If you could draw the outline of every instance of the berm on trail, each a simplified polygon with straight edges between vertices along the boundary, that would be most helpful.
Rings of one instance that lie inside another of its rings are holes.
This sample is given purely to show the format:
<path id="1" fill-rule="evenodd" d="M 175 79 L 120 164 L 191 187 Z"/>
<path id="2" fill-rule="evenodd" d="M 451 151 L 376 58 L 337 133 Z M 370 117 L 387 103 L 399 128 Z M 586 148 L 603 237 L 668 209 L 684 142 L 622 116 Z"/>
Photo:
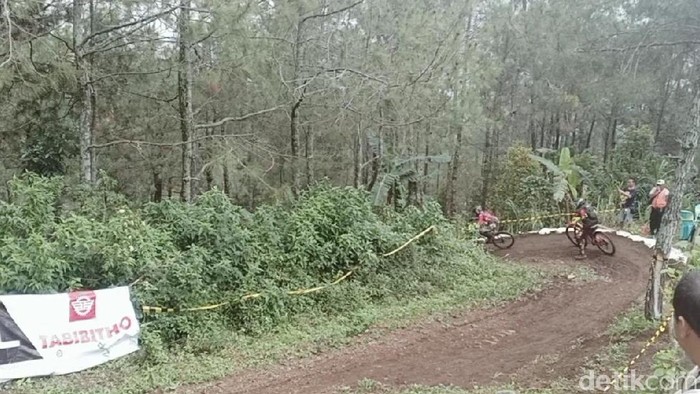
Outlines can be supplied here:
<path id="1" fill-rule="evenodd" d="M 607 343 L 604 337 L 605 329 L 642 294 L 645 288 L 649 250 L 644 244 L 613 235 L 619 253 L 609 258 L 596 251 L 591 251 L 588 260 L 580 262 L 574 260 L 575 250 L 563 235 L 527 235 L 518 240 L 512 249 L 498 252 L 503 257 L 517 263 L 551 266 L 555 264 L 586 264 L 604 279 L 587 281 L 556 280 L 540 292 L 530 294 L 501 308 L 466 311 L 452 315 L 448 321 L 435 319 L 386 334 L 378 338 L 359 338 L 354 345 L 282 366 L 245 371 L 206 386 L 186 387 L 181 392 L 234 394 L 253 393 L 334 393 L 343 388 L 356 386 L 360 380 L 369 379 L 391 386 L 420 385 L 452 385 L 467 388 L 516 382 L 528 387 L 536 387 L 547 381 L 561 377 L 576 378 L 586 358 L 599 352 Z"/>

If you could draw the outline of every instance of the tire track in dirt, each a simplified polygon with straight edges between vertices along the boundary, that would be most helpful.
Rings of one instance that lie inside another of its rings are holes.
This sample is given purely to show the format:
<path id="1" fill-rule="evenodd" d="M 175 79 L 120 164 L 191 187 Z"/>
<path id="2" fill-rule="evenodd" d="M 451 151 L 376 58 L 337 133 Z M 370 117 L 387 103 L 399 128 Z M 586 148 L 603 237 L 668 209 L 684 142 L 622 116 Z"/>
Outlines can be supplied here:
<path id="1" fill-rule="evenodd" d="M 486 386 L 514 381 L 529 387 L 537 387 L 547 381 L 561 377 L 576 377 L 586 358 L 600 351 L 607 343 L 602 335 L 617 315 L 631 306 L 644 292 L 650 252 L 644 245 L 622 237 L 612 236 L 617 248 L 616 256 L 608 257 L 591 249 L 588 260 L 580 262 L 573 259 L 577 251 L 563 235 L 528 235 L 517 239 L 512 249 L 497 253 L 514 262 L 550 266 L 554 264 L 583 264 L 589 266 L 599 275 L 610 279 L 581 282 L 556 281 L 541 292 L 535 293 L 495 310 L 466 311 L 445 321 L 430 321 L 387 333 L 381 338 L 357 343 L 345 348 L 262 370 L 243 371 L 210 385 L 186 388 L 183 392 L 232 394 L 283 393 L 325 394 L 337 392 L 341 387 L 355 387 L 360 380 L 369 379 L 393 386 L 416 384 L 431 386 L 443 384 L 469 388 L 475 385 Z"/>

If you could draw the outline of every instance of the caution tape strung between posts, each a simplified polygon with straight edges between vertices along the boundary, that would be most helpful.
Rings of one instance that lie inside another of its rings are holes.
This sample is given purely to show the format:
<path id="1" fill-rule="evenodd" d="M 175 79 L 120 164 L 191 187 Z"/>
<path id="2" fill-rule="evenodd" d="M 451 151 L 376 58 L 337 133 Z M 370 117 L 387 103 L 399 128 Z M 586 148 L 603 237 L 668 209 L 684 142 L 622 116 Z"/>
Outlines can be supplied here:
<path id="1" fill-rule="evenodd" d="M 499 222 L 502 224 L 514 223 L 529 222 L 533 222 L 542 219 L 552 218 L 575 215 L 575 213 L 558 213 L 554 214 L 541 215 L 523 218 L 517 219 L 508 219 Z M 608 213 L 615 212 L 618 210 L 612 209 L 606 210 L 598 211 L 598 213 Z"/>
<path id="2" fill-rule="evenodd" d="M 142 306 L 142 311 L 146 314 L 169 313 L 199 311 L 215 309 L 231 304 L 234 301 L 226 301 L 221 303 L 189 308 L 172 308 L 148 306 Z M 307 289 L 300 289 L 286 292 L 290 295 L 302 295 L 317 292 L 326 288 L 337 284 L 344 280 L 351 275 L 354 271 L 349 271 L 335 281 L 330 284 Z M 383 254 L 382 257 L 389 257 L 399 252 L 407 247 L 412 243 L 421 238 L 430 232 L 437 229 L 435 225 L 432 225 L 403 244 L 390 252 Z M 556 214 L 550 214 L 518 219 L 512 219 L 501 221 L 502 224 L 508 223 L 525 222 L 530 222 L 546 218 L 550 218 L 573 215 L 573 213 L 558 213 Z M 240 301 L 262 297 L 262 293 L 251 293 L 241 297 Z M 606 210 L 598 212 L 602 213 L 613 212 L 616 210 Z"/>
<path id="3" fill-rule="evenodd" d="M 169 308 L 159 307 L 143 306 L 142 309 L 144 313 L 169 313 L 184 312 L 208 310 L 215 309 L 231 304 L 232 302 L 228 301 L 222 303 L 190 308 Z M 307 289 L 303 289 L 288 291 L 287 294 L 292 295 L 299 295 L 317 292 L 326 288 L 337 284 L 349 277 L 354 272 L 350 271 L 339 278 L 330 284 Z M 240 301 L 262 297 L 263 293 L 251 293 L 241 297 Z"/>
<path id="4" fill-rule="evenodd" d="M 660 337 L 664 332 L 668 331 L 668 326 L 671 321 L 673 314 L 665 319 L 664 320 L 651 338 L 647 342 L 638 353 L 617 376 L 615 379 L 613 379 L 603 391 L 607 392 L 610 388 L 616 385 L 619 380 L 629 373 L 632 368 L 637 362 Z"/>
<path id="5" fill-rule="evenodd" d="M 141 308 L 144 314 L 172 313 L 183 312 L 199 311 L 216 309 L 230 304 L 235 301 L 226 301 L 221 303 L 189 308 L 172 308 L 148 306 L 142 306 Z M 353 271 L 349 271 L 345 274 L 329 284 L 310 288 L 287 291 L 287 295 L 303 295 L 317 292 L 329 287 L 336 285 L 346 279 L 353 274 Z M 404 249 L 417 240 L 421 238 L 430 232 L 436 230 L 436 226 L 434 224 L 422 232 L 410 239 L 402 245 L 392 251 L 382 255 L 382 257 L 388 257 L 393 255 Z M 238 301 L 243 301 L 261 297 L 263 293 L 250 293 L 241 297 Z"/>

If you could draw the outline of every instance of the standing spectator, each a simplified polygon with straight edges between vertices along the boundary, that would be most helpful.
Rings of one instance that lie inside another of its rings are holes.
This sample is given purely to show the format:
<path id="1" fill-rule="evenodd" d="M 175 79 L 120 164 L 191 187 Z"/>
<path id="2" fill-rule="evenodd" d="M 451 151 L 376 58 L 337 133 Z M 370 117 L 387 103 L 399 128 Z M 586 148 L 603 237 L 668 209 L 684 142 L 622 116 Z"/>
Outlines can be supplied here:
<path id="1" fill-rule="evenodd" d="M 638 194 L 636 186 L 636 182 L 634 178 L 628 178 L 627 185 L 624 189 L 618 189 L 621 197 L 621 208 L 622 208 L 620 220 L 620 227 L 624 228 L 626 224 L 630 224 L 633 220 L 637 210 L 637 200 Z"/>
<path id="2" fill-rule="evenodd" d="M 652 236 L 656 236 L 660 227 L 662 218 L 668 204 L 669 196 L 669 191 L 667 188 L 664 180 L 658 180 L 655 187 L 650 191 L 649 195 L 651 199 L 651 207 L 652 207 L 649 226 L 650 226 L 650 232 Z"/>
<path id="3" fill-rule="evenodd" d="M 700 378 L 698 365 L 700 365 L 700 271 L 694 270 L 685 274 L 678 283 L 674 291 L 672 303 L 673 308 L 672 327 L 671 331 L 676 340 L 686 355 L 692 362 L 695 366 L 688 374 L 683 382 L 683 387 L 675 394 L 700 394 Z"/>

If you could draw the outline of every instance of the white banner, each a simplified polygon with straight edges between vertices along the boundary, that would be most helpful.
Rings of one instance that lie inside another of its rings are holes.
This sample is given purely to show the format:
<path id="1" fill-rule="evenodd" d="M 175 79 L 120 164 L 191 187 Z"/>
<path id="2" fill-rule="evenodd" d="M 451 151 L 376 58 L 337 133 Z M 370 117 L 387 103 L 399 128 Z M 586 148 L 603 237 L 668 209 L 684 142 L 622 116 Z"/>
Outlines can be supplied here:
<path id="1" fill-rule="evenodd" d="M 137 351 L 140 330 L 130 298 L 130 291 L 127 286 L 102 290 L 46 295 L 0 295 L 0 326 L 0 382 L 22 378 L 72 373 L 99 365 Z"/>

